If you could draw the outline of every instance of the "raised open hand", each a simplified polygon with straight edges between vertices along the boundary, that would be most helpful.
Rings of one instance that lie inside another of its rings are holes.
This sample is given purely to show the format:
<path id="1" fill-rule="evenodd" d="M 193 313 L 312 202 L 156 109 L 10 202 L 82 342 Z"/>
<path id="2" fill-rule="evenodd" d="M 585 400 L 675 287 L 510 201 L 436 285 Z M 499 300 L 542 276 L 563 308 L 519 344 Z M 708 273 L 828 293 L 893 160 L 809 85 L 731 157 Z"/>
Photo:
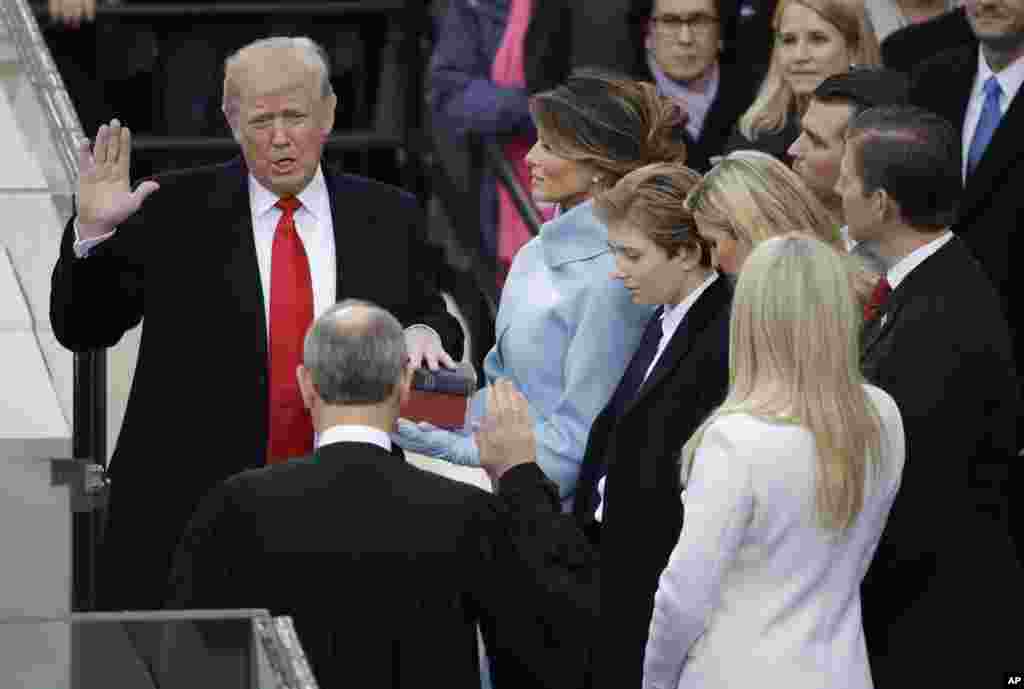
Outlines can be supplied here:
<path id="1" fill-rule="evenodd" d="M 86 141 L 79 150 L 79 180 L 77 194 L 78 226 L 80 239 L 90 239 L 108 233 L 138 210 L 144 200 L 160 186 L 154 181 L 143 181 L 133 192 L 130 187 L 131 132 L 115 119 L 108 123 L 100 126 L 92 149 Z"/>
<path id="2" fill-rule="evenodd" d="M 475 439 L 479 450 L 480 462 L 494 485 L 507 470 L 517 465 L 534 462 L 536 455 L 536 440 L 528 402 L 509 379 L 499 379 L 487 388 L 487 412 L 475 434 Z"/>

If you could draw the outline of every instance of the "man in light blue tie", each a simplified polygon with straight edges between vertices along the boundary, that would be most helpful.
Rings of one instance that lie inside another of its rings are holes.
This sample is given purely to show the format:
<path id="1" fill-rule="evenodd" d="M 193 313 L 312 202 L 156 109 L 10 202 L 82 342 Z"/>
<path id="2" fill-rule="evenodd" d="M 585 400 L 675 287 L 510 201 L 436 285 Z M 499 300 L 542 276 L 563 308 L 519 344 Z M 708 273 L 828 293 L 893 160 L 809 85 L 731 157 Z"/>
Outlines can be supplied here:
<path id="1" fill-rule="evenodd" d="M 1014 340 L 1014 355 L 1018 371 L 1024 371 L 1024 299 L 1019 298 L 1021 270 L 1012 257 L 1019 256 L 1024 242 L 1019 228 L 1024 222 L 1024 97 L 1018 96 L 1024 79 L 1024 0 L 966 0 L 965 13 L 978 43 L 957 46 L 917 66 L 912 75 L 911 103 L 943 115 L 959 128 L 961 136 L 962 171 L 965 187 L 954 232 L 963 239 L 997 288 Z M 1024 505 L 1012 515 L 1019 554 L 1024 558 Z M 1024 423 L 1018 422 L 1018 437 L 1024 444 Z M 1010 485 L 1024 485 L 1020 480 Z"/>

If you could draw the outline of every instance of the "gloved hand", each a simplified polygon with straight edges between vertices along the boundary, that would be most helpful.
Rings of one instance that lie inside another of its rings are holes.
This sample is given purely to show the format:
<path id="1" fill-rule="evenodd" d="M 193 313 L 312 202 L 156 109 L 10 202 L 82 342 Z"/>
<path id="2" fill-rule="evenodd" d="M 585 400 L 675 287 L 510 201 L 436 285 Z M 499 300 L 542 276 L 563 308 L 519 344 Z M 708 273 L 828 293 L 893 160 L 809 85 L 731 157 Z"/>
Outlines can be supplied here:
<path id="1" fill-rule="evenodd" d="M 397 431 L 391 434 L 392 441 L 409 451 L 444 460 L 461 466 L 480 466 L 478 451 L 472 436 L 440 429 L 426 422 L 416 423 L 400 417 L 397 422 Z"/>

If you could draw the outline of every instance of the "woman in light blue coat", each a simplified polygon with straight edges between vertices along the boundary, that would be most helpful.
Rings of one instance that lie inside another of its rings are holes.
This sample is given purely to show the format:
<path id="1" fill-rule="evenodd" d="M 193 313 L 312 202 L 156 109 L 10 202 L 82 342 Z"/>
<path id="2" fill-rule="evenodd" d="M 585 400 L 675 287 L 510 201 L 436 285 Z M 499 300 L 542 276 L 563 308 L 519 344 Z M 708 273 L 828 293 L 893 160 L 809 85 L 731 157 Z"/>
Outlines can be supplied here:
<path id="1" fill-rule="evenodd" d="M 652 307 L 634 303 L 621 281 L 610 279 L 616 265 L 607 243 L 607 228 L 593 215 L 592 198 L 632 170 L 652 162 L 685 160 L 684 115 L 675 104 L 659 95 L 651 85 L 590 72 L 578 72 L 563 85 L 533 97 L 530 108 L 538 131 L 538 142 L 527 155 L 533 195 L 537 201 L 558 204 L 561 212 L 516 254 L 503 290 L 496 325 L 496 344 L 483 362 L 487 382 L 509 377 L 528 400 L 535 425 L 539 466 L 558 486 L 567 508 L 571 501 L 591 424 L 609 399 L 636 347 Z M 471 435 L 473 422 L 483 415 L 483 390 L 473 398 L 466 426 L 460 434 L 400 419 L 395 440 L 405 449 L 464 465 L 479 466 L 478 452 Z"/>

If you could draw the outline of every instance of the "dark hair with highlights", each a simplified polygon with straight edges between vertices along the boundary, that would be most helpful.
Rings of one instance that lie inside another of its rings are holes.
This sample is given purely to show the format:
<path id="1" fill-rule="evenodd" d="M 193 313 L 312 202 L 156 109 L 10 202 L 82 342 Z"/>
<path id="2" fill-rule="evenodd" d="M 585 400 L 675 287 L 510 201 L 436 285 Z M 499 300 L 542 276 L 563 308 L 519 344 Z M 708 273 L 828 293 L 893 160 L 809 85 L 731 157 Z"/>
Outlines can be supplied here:
<path id="1" fill-rule="evenodd" d="M 590 165 L 598 171 L 601 189 L 611 187 L 622 177 L 638 167 L 657 162 L 686 162 L 685 129 L 686 113 L 673 101 L 659 94 L 654 85 L 591 69 L 576 71 L 563 85 L 530 98 L 530 109 L 541 136 L 558 156 Z"/>

